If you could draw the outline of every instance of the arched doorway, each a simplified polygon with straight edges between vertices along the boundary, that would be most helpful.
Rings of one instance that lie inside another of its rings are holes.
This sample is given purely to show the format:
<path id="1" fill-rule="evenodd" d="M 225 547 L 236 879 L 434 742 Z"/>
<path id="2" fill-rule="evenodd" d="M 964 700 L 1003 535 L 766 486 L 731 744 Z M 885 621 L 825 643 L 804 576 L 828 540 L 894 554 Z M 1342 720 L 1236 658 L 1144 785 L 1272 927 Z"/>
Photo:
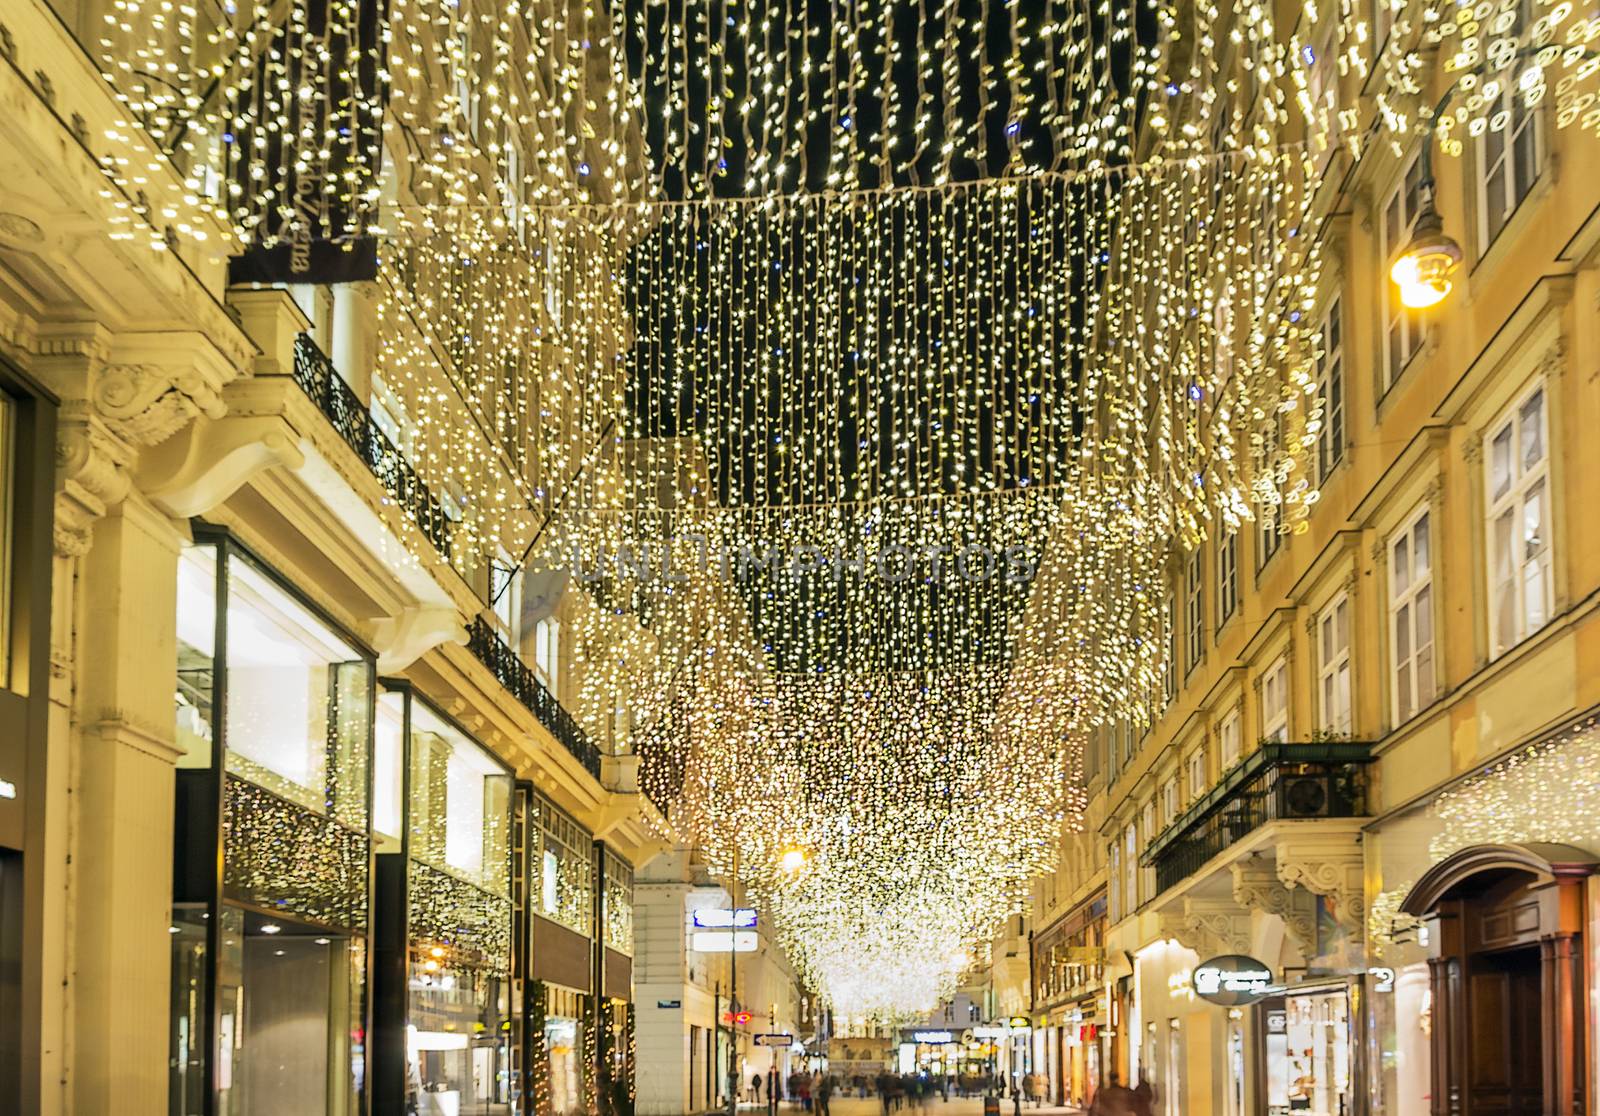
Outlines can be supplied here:
<path id="1" fill-rule="evenodd" d="M 1428 922 L 1432 999 L 1432 1116 L 1577 1116 L 1583 1105 L 1582 1028 L 1585 1008 L 1581 943 L 1584 881 L 1600 867 L 1600 859 L 1561 843 L 1469 846 L 1434 866 L 1411 889 L 1400 910 Z"/>

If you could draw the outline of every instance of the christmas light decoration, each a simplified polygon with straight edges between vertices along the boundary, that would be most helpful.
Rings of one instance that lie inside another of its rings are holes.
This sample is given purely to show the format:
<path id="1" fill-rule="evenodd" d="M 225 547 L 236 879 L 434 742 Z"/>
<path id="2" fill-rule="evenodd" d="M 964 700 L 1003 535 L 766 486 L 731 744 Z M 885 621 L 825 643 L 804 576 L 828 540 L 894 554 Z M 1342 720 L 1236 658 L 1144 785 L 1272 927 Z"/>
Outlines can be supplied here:
<path id="1" fill-rule="evenodd" d="M 1322 423 L 1314 382 L 1318 175 L 1333 151 L 1432 133 L 1447 154 L 1554 88 L 1559 123 L 1597 127 L 1594 13 L 1566 4 L 1387 2 L 1374 25 L 1358 4 L 1280 28 L 1266 8 L 1153 0 L 1137 5 L 842 1 L 820 11 L 783 2 L 624 0 L 610 6 L 495 0 L 337 0 L 199 11 L 149 0 L 117 0 L 101 37 L 103 71 L 129 112 L 102 160 L 123 234 L 189 253 L 350 251 L 377 237 L 375 415 L 452 520 L 451 560 L 467 569 L 514 554 L 582 591 L 568 629 L 578 659 L 577 714 L 586 726 L 630 723 L 652 797 L 721 870 L 736 864 L 803 973 L 842 1013 L 893 1016 L 924 1009 L 944 993 L 1079 818 L 1079 742 L 1109 718 L 1146 719 L 1167 663 L 1162 601 L 1172 563 L 1205 538 L 1259 516 L 1280 531 L 1298 531 L 1317 496 L 1302 462 Z M 559 895 L 588 904 L 587 860 L 559 857 Z M 1373 70 L 1374 105 L 1341 102 L 1340 77 Z M 553 914 L 587 927 L 587 905 Z"/>

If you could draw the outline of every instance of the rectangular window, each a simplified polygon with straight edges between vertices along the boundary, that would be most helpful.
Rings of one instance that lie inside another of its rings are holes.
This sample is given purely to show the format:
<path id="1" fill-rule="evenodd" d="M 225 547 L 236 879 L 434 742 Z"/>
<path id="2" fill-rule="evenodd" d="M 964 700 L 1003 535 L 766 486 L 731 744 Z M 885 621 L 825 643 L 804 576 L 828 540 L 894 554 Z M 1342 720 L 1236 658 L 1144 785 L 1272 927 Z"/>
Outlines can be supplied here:
<path id="1" fill-rule="evenodd" d="M 1530 190 L 1539 172 L 1542 159 L 1542 137 L 1537 106 L 1530 107 L 1514 88 L 1502 94 L 1495 112 L 1490 115 L 1490 127 L 1479 137 L 1478 172 L 1481 244 L 1483 252 L 1492 244 Z"/>
<path id="2" fill-rule="evenodd" d="M 1108 900 L 1109 920 L 1113 925 L 1123 918 L 1122 903 L 1122 880 L 1120 846 L 1115 840 L 1108 846 Z"/>
<path id="3" fill-rule="evenodd" d="M 1237 533 L 1228 529 L 1217 545 L 1219 627 L 1230 618 L 1237 606 L 1238 592 L 1237 565 Z"/>
<path id="4" fill-rule="evenodd" d="M 1345 430 L 1342 336 L 1342 306 L 1337 296 L 1331 303 L 1321 326 L 1317 373 L 1318 391 L 1322 409 L 1321 422 L 1317 444 L 1317 478 L 1320 485 L 1342 458 L 1344 450 Z"/>
<path id="5" fill-rule="evenodd" d="M 1435 695 L 1435 680 L 1430 527 L 1430 512 L 1426 508 L 1413 516 L 1391 540 L 1389 546 L 1390 598 L 1390 629 L 1393 667 L 1392 690 L 1396 725 L 1402 724 L 1432 701 Z"/>
<path id="6" fill-rule="evenodd" d="M 1552 612 L 1551 555 L 1546 397 L 1542 381 L 1513 405 L 1490 430 L 1486 452 L 1487 534 L 1489 548 L 1490 638 L 1491 656 L 1498 656 L 1545 625 Z"/>
<path id="7" fill-rule="evenodd" d="M 1282 517 L 1280 504 L 1274 500 L 1264 499 L 1257 504 L 1257 570 L 1261 569 L 1279 550 L 1282 540 Z M 1281 437 L 1279 421 L 1275 415 L 1263 428 L 1261 445 L 1257 455 L 1257 467 L 1264 470 L 1272 467 L 1278 453 Z"/>
<path id="8" fill-rule="evenodd" d="M 1173 776 L 1166 781 L 1162 790 L 1162 826 L 1169 825 L 1179 814 L 1180 799 L 1179 782 L 1177 777 Z"/>
<path id="9" fill-rule="evenodd" d="M 560 622 L 552 617 L 548 617 L 537 622 L 535 629 L 535 667 L 538 678 L 552 694 L 556 694 L 560 664 Z"/>
<path id="10" fill-rule="evenodd" d="M 1191 556 L 1185 572 L 1185 599 L 1187 642 L 1187 669 L 1191 671 L 1198 665 L 1204 655 L 1205 633 L 1203 601 L 1202 554 L 1197 552 Z"/>
<path id="11" fill-rule="evenodd" d="M 522 574 L 515 561 L 509 553 L 501 548 L 489 566 L 489 596 L 493 614 L 508 644 L 515 647 L 519 644 L 518 622 L 520 618 L 520 593 Z"/>
<path id="12" fill-rule="evenodd" d="M 1140 902 L 1139 896 L 1138 845 L 1136 827 L 1131 823 L 1124 831 L 1123 856 L 1124 917 L 1130 915 L 1137 910 Z"/>
<path id="13" fill-rule="evenodd" d="M 1189 757 L 1187 767 L 1188 792 L 1190 801 L 1196 800 L 1205 793 L 1207 786 L 1207 776 L 1205 752 L 1203 748 L 1198 748 Z"/>
<path id="14" fill-rule="evenodd" d="M 1262 719 L 1262 741 L 1283 743 L 1288 741 L 1289 719 L 1287 657 L 1281 656 L 1267 668 L 1262 678 L 1261 689 Z"/>
<path id="15" fill-rule="evenodd" d="M 1409 242 L 1421 209 L 1422 199 L 1422 172 L 1419 158 L 1413 157 L 1400 181 L 1384 206 L 1382 222 L 1382 249 L 1384 346 L 1383 386 L 1385 390 L 1394 383 L 1421 347 L 1424 328 L 1419 313 L 1401 305 L 1394 283 L 1387 277 L 1388 267 Z"/>
<path id="16" fill-rule="evenodd" d="M 1341 141 L 1337 55 L 1335 32 L 1337 24 L 1332 20 L 1327 20 L 1317 43 L 1302 46 L 1302 60 L 1308 67 L 1306 87 L 1310 119 L 1317 137 L 1317 146 L 1314 150 L 1318 172 L 1324 169 Z"/>
<path id="17" fill-rule="evenodd" d="M 1350 602 L 1347 594 L 1341 592 L 1319 616 L 1317 630 L 1319 692 L 1321 727 L 1327 733 L 1347 735 L 1351 727 Z"/>
<path id="18" fill-rule="evenodd" d="M 1163 709 L 1173 701 L 1176 695 L 1179 664 L 1178 619 L 1176 597 L 1169 594 L 1165 603 L 1166 649 L 1166 665 L 1163 677 Z"/>
<path id="19" fill-rule="evenodd" d="M 1158 832 L 1156 817 L 1157 804 L 1152 798 L 1143 805 L 1141 827 L 1144 842 L 1147 846 L 1153 841 Z M 1135 856 L 1135 863 L 1139 878 L 1139 891 L 1141 902 L 1153 899 L 1156 893 L 1153 868 L 1139 867 Z"/>
<path id="20" fill-rule="evenodd" d="M 1241 719 L 1240 711 L 1236 708 L 1228 713 L 1221 723 L 1219 730 L 1219 749 L 1221 756 L 1222 771 L 1226 772 L 1239 762 L 1242 756 Z"/>

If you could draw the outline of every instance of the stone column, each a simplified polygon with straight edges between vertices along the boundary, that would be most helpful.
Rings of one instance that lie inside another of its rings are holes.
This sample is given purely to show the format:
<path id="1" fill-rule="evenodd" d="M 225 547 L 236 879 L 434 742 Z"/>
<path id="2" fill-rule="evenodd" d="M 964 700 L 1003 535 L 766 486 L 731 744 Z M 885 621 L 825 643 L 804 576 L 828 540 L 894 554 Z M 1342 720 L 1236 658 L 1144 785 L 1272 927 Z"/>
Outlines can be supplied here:
<path id="1" fill-rule="evenodd" d="M 176 680 L 176 576 L 181 534 L 172 521 L 135 495 L 93 525 L 91 547 L 80 560 L 75 616 L 75 685 L 70 742 L 75 798 L 72 822 L 70 890 L 74 898 L 70 940 L 76 1109 L 81 1112 L 116 1112 L 125 1116 L 155 1116 L 166 1111 L 169 1007 L 170 921 L 176 751 L 173 702 Z"/>

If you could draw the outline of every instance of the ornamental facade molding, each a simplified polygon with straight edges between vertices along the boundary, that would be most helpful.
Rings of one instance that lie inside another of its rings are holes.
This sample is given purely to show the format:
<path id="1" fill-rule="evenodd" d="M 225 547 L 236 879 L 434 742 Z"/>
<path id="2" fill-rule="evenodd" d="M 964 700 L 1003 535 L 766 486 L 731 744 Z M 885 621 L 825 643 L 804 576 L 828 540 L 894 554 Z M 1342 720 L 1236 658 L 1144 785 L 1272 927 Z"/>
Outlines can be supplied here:
<path id="1" fill-rule="evenodd" d="M 1277 878 L 1288 888 L 1299 889 L 1326 898 L 1337 923 L 1359 934 L 1364 926 L 1364 868 L 1360 840 L 1344 834 L 1302 838 L 1290 837 L 1280 842 L 1277 852 Z"/>
<path id="2" fill-rule="evenodd" d="M 1312 893 L 1302 888 L 1289 889 L 1280 880 L 1272 862 L 1261 858 L 1251 858 L 1232 865 L 1234 899 L 1240 906 L 1278 917 L 1282 921 L 1287 935 L 1305 959 L 1316 956 L 1315 905 Z"/>

